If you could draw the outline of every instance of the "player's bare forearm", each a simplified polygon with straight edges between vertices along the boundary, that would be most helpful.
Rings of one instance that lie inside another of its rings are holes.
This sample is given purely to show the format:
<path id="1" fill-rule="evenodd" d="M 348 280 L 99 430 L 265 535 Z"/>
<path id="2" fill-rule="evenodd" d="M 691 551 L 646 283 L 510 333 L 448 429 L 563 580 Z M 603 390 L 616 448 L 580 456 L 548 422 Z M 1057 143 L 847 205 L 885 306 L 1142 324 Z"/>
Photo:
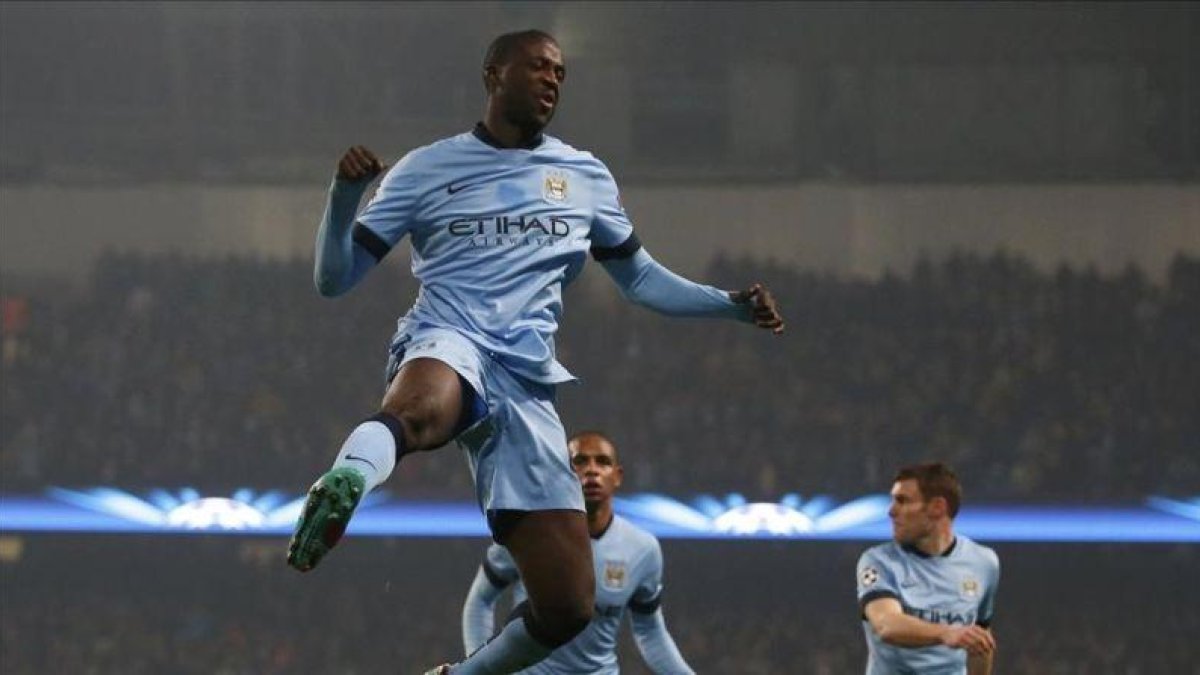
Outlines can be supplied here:
<path id="1" fill-rule="evenodd" d="M 948 627 L 943 625 L 931 623 L 907 615 L 900 612 L 883 614 L 870 619 L 871 627 L 883 641 L 894 646 L 905 647 L 923 647 L 941 644 Z"/>
<path id="2" fill-rule="evenodd" d="M 972 654 L 968 655 L 967 666 L 967 675 L 991 675 L 994 655 L 990 652 L 985 654 Z"/>
<path id="3" fill-rule="evenodd" d="M 957 649 L 962 649 L 973 655 L 989 654 L 995 650 L 995 640 L 987 629 L 977 625 L 954 626 L 931 623 L 905 614 L 899 601 L 892 597 L 881 597 L 869 602 L 863 610 L 873 631 L 886 643 L 902 647 L 922 647 L 940 644 Z"/>
<path id="4" fill-rule="evenodd" d="M 881 636 L 884 641 L 899 646 L 925 646 L 931 644 L 939 644 L 956 649 L 963 649 L 970 656 L 990 655 L 995 649 L 994 639 L 987 630 L 977 625 L 959 626 L 946 626 L 931 623 L 902 614 L 903 620 L 897 622 L 897 629 L 890 631 L 890 637 Z M 936 636 L 936 641 L 931 643 L 926 641 Z"/>

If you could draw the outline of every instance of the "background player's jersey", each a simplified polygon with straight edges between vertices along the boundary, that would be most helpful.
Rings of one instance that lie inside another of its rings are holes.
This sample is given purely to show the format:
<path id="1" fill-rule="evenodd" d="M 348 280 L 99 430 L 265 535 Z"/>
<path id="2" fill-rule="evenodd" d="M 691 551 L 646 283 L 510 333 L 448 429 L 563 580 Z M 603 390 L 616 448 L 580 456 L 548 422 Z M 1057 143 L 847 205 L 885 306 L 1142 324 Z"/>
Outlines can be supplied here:
<path id="1" fill-rule="evenodd" d="M 562 312 L 561 291 L 581 270 L 589 249 L 630 254 L 635 250 L 631 226 L 619 202 L 616 184 L 608 169 L 595 157 L 547 135 L 534 149 L 504 149 L 492 146 L 485 129 L 477 129 L 411 151 L 387 173 L 376 193 L 355 220 L 372 233 L 378 258 L 408 234 L 412 245 L 412 272 L 422 285 L 414 306 L 400 322 L 401 332 L 408 322 L 458 330 L 519 375 L 537 381 L 551 384 L 574 379 L 556 360 L 553 339 Z"/>
<path id="2" fill-rule="evenodd" d="M 586 629 L 567 644 L 555 650 L 551 656 L 521 673 L 541 675 L 579 673 L 612 675 L 619 672 L 616 653 L 618 635 L 625 608 L 652 614 L 658 607 L 662 590 L 662 557 L 660 545 L 654 537 L 615 514 L 612 523 L 599 538 L 591 539 L 596 581 L 595 611 L 591 622 Z M 494 582 L 508 583 L 517 582 L 514 592 L 514 602 L 522 602 L 526 596 L 511 555 L 502 547 L 494 544 L 488 548 L 485 571 Z"/>
<path id="3" fill-rule="evenodd" d="M 892 597 L 898 599 L 906 614 L 933 623 L 960 625 L 978 624 L 987 626 L 992 619 L 994 599 L 999 579 L 999 560 L 994 551 L 959 534 L 948 552 L 939 556 L 929 556 L 893 541 L 870 548 L 860 556 L 857 567 L 857 593 L 860 609 L 878 597 Z M 869 650 L 868 675 L 914 673 L 939 675 L 965 672 L 967 651 L 939 645 L 917 648 L 899 647 L 883 643 L 863 616 L 863 627 Z"/>

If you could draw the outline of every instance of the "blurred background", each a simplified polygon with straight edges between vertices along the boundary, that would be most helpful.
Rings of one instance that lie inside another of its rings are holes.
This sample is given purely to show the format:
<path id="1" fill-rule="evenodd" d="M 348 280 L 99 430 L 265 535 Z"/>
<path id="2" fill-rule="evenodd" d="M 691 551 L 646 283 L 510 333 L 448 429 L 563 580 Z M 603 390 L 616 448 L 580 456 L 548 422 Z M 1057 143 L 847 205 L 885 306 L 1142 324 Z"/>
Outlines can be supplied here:
<path id="1" fill-rule="evenodd" d="M 623 450 L 627 492 L 741 494 L 765 502 L 790 492 L 849 498 L 886 491 L 897 465 L 936 458 L 957 467 L 971 503 L 1137 505 L 1150 494 L 1193 500 L 1200 491 L 1200 6 L 1193 3 L 202 3 L 2 3 L 0 12 L 0 493 L 14 496 L 57 486 L 191 487 L 216 493 L 246 486 L 300 493 L 331 461 L 347 430 L 377 407 L 390 332 L 417 292 L 402 246 L 353 294 L 330 303 L 311 288 L 311 244 L 335 161 L 349 144 L 366 144 L 392 163 L 412 148 L 470 128 L 482 114 L 481 58 L 490 39 L 505 31 L 537 26 L 559 37 L 568 65 L 563 103 L 549 132 L 604 159 L 623 187 L 623 201 L 649 251 L 676 271 L 729 288 L 764 280 L 782 301 L 789 332 L 776 340 L 735 325 L 662 319 L 623 302 L 605 276 L 592 268 L 568 291 L 558 357 L 585 381 L 559 390 L 567 429 L 603 428 Z M 459 656 L 458 613 L 486 539 L 350 539 L 327 564 L 303 578 L 283 566 L 283 538 L 33 534 L 0 525 L 0 671 L 15 673 L 412 673 Z M 1191 544 L 1001 544 L 997 673 L 1200 673 L 1199 545 Z M 665 542 L 668 626 L 699 673 L 857 673 L 867 658 L 854 597 L 854 559 L 870 542 Z M 407 459 L 386 486 L 400 498 L 472 499 L 467 468 L 455 449 Z M 646 673 L 626 642 L 622 669 Z"/>

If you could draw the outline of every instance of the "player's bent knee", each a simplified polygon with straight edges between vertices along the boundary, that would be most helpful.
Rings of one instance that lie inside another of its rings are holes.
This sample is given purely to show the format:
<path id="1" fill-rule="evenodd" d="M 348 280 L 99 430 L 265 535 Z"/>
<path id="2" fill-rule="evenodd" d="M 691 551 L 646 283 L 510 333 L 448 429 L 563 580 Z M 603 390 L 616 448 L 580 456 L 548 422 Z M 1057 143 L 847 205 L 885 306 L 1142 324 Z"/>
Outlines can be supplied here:
<path id="1" fill-rule="evenodd" d="M 593 609 L 591 603 L 576 602 L 560 604 L 536 610 L 533 615 L 536 625 L 531 632 L 537 632 L 536 637 L 549 646 L 558 646 L 569 642 L 586 629 L 593 617 Z"/>
<path id="2" fill-rule="evenodd" d="M 381 404 L 381 409 L 399 420 L 404 427 L 406 447 L 411 451 L 423 451 L 437 449 L 452 439 L 462 408 L 462 393 L 458 375 L 449 366 L 432 359 L 418 359 L 404 365 L 388 389 Z"/>
<path id="3" fill-rule="evenodd" d="M 585 630 L 594 617 L 594 607 L 590 604 L 585 607 L 581 607 L 580 610 L 574 613 L 566 619 L 567 630 L 571 633 L 572 638 Z"/>
<path id="4" fill-rule="evenodd" d="M 397 418 L 404 429 L 405 443 L 408 450 L 418 452 L 431 450 L 440 447 L 450 440 L 452 425 L 443 419 L 446 415 L 440 413 L 435 407 L 426 405 L 416 405 L 405 407 L 385 407 L 385 411 Z"/>

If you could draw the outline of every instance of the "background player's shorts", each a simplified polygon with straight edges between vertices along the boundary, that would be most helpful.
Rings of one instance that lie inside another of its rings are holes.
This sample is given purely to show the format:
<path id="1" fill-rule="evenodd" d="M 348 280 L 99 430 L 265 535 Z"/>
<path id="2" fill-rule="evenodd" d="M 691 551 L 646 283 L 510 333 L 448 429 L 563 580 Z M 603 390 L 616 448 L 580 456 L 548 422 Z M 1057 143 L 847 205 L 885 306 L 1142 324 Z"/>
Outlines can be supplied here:
<path id="1" fill-rule="evenodd" d="M 406 323 L 393 339 L 387 371 L 389 381 L 404 363 L 417 358 L 432 358 L 448 364 L 471 386 L 486 406 L 480 419 L 461 432 L 455 440 L 465 453 L 473 475 L 478 502 L 487 515 L 499 510 L 527 511 L 559 509 L 584 510 L 583 494 L 579 481 L 570 464 L 565 431 L 554 407 L 555 387 L 519 378 L 490 357 L 467 338 L 452 330 L 418 326 Z"/>

